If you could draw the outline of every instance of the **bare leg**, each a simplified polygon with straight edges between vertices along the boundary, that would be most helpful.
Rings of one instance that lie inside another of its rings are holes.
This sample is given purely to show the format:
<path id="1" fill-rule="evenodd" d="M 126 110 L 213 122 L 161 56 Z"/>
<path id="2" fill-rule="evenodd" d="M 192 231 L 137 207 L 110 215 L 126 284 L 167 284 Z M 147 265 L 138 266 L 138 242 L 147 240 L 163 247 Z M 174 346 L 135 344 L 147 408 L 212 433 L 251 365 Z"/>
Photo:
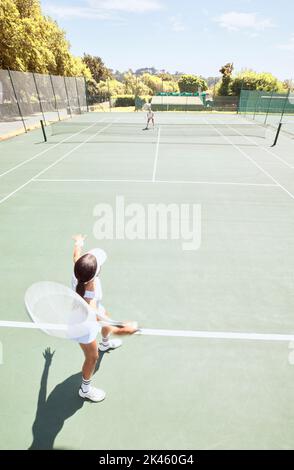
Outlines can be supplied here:
<path id="1" fill-rule="evenodd" d="M 99 352 L 98 352 L 96 340 L 88 344 L 80 344 L 80 346 L 83 351 L 85 356 L 85 360 L 82 369 L 82 374 L 84 379 L 86 380 L 90 380 L 94 372 L 97 361 L 99 356 Z"/>

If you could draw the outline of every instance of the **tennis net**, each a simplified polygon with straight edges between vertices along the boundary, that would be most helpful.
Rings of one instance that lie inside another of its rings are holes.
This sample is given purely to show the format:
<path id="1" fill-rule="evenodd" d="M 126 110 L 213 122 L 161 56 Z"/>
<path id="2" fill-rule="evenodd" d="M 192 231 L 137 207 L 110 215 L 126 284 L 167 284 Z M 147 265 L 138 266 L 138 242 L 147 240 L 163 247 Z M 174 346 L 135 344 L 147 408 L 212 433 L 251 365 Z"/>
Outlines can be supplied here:
<path id="1" fill-rule="evenodd" d="M 97 137 L 104 136 L 122 136 L 138 138 L 151 138 L 157 135 L 160 128 L 161 137 L 194 137 L 247 136 L 265 138 L 266 130 L 266 126 L 261 125 L 254 123 L 227 123 L 229 124 L 218 123 L 157 123 L 154 129 L 151 127 L 147 131 L 141 123 L 116 122 L 112 123 L 108 122 L 74 122 L 70 121 L 62 122 L 53 123 L 45 129 L 48 138 L 69 135 L 75 140 L 79 139 L 83 140 L 87 136 Z"/>

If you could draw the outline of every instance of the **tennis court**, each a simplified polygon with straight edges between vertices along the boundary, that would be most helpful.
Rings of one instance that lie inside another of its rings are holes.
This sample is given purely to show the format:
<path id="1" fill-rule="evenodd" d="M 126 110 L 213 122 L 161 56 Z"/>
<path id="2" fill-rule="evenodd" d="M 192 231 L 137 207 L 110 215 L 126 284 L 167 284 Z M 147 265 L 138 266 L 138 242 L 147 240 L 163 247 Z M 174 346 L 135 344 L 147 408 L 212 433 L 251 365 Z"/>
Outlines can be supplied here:
<path id="1" fill-rule="evenodd" d="M 105 305 L 115 319 L 136 319 L 143 328 L 166 330 L 163 336 L 136 335 L 124 338 L 121 349 L 100 355 L 99 365 L 93 383 L 107 392 L 106 400 L 98 404 L 85 402 L 78 396 L 83 355 L 76 343 L 47 336 L 40 331 L 4 327 L 0 331 L 2 362 L 0 366 L 1 390 L 1 449 L 293 449 L 294 431 L 294 340 L 294 294 L 293 275 L 294 253 L 294 141 L 284 133 L 275 148 L 270 147 L 274 137 L 272 130 L 233 114 L 156 113 L 156 128 L 144 131 L 145 113 L 89 113 L 46 128 L 47 143 L 39 129 L 0 143 L 0 217 L 1 223 L 0 320 L 29 321 L 23 302 L 25 290 L 35 281 L 50 280 L 70 285 L 72 266 L 73 233 L 88 234 L 85 248 L 101 247 L 109 254 L 101 275 Z M 114 206 L 119 195 L 127 205 L 138 204 L 145 208 L 149 204 L 198 204 L 201 208 L 201 243 L 197 250 L 184 250 L 180 239 L 95 239 L 93 229 L 95 222 L 94 208 L 98 203 Z M 198 332 L 198 337 L 172 336 L 174 331 Z"/>

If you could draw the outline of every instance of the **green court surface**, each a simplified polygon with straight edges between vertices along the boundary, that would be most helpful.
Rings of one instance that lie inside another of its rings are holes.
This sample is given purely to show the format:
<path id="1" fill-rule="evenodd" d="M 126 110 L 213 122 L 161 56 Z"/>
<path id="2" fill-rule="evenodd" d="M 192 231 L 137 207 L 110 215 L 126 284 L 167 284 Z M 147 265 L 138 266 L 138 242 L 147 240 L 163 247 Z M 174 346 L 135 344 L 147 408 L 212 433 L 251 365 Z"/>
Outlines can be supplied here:
<path id="1" fill-rule="evenodd" d="M 101 355 L 93 383 L 107 392 L 106 400 L 96 404 L 83 401 L 78 395 L 83 355 L 77 343 L 47 336 L 36 330 L 0 328 L 1 353 L 0 378 L 0 449 L 294 449 L 294 343 L 287 340 L 276 341 L 276 335 L 294 335 L 294 291 L 293 286 L 294 246 L 294 140 L 283 135 L 275 149 L 270 147 L 274 133 L 259 134 L 256 123 L 248 130 L 248 121 L 235 115 L 172 114 L 156 113 L 156 128 L 143 132 L 145 115 L 140 113 L 94 113 L 76 118 L 74 122 L 93 124 L 92 132 L 68 129 L 68 133 L 52 135 L 48 126 L 48 143 L 43 142 L 41 131 L 37 130 L 0 143 L 0 256 L 0 320 L 29 321 L 23 301 L 25 291 L 33 282 L 50 279 L 70 286 L 72 267 L 72 234 L 88 233 L 86 248 L 102 247 L 109 256 L 102 270 L 103 302 L 115 319 L 135 319 L 143 328 L 208 332 L 207 338 L 136 335 L 124 338 L 120 349 Z M 95 240 L 93 229 L 95 223 L 94 208 L 99 202 L 115 206 L 117 196 L 123 197 L 126 204 L 201 204 L 201 244 L 197 250 L 184 251 L 181 240 Z M 239 339 L 237 333 L 263 334 L 255 339 Z M 51 361 L 45 350 L 56 351 Z"/>

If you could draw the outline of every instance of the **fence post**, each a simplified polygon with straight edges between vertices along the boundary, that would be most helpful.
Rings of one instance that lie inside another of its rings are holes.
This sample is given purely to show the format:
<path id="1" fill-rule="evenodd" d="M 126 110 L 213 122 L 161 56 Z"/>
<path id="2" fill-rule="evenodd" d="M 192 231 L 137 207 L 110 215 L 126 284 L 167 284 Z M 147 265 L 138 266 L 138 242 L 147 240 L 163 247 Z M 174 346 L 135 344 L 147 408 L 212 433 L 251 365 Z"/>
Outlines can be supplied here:
<path id="1" fill-rule="evenodd" d="M 282 121 L 285 111 L 286 107 L 290 94 L 290 87 L 288 91 L 288 92 L 285 98 L 285 102 L 283 107 L 280 119 L 280 123 L 282 123 Z"/>
<path id="2" fill-rule="evenodd" d="M 27 128 L 26 127 L 25 122 L 20 106 L 16 92 L 14 84 L 11 73 L 10 69 L 8 67 L 8 72 L 9 76 L 12 86 L 13 90 L 17 105 L 19 113 L 20 116 L 22 121 L 25 132 L 27 132 Z"/>
<path id="3" fill-rule="evenodd" d="M 76 89 L 77 97 L 78 105 L 80 110 L 80 114 L 82 114 L 82 112 L 79 96 L 77 82 L 77 77 L 73 77 L 75 78 Z"/>
<path id="4" fill-rule="evenodd" d="M 274 91 L 272 90 L 271 96 L 269 101 L 269 105 L 267 110 L 264 122 L 264 126 L 267 122 L 268 116 L 270 110 L 271 104 L 273 97 Z"/>
<path id="5" fill-rule="evenodd" d="M 65 89 L 68 103 L 68 107 L 70 114 L 70 115 L 72 119 L 72 115 L 71 106 L 70 105 L 68 92 L 66 83 L 65 76 L 63 77 L 64 79 Z"/>
<path id="6" fill-rule="evenodd" d="M 111 96 L 110 92 L 109 79 L 107 79 L 108 94 L 109 98 L 109 107 L 111 113 Z"/>
<path id="7" fill-rule="evenodd" d="M 51 74 L 49 75 L 52 88 L 53 92 L 54 99 L 55 103 L 55 107 L 57 112 L 59 121 L 61 120 L 60 118 L 60 114 L 59 112 L 57 100 L 54 87 L 53 82 L 53 80 Z"/>
<path id="8" fill-rule="evenodd" d="M 240 113 L 240 109 L 241 107 L 241 114 L 242 112 L 242 108 L 241 104 L 243 104 L 242 101 L 243 101 L 242 98 L 243 91 L 244 79 L 242 79 L 240 92 L 239 97 L 239 99 L 237 109 L 237 114 L 239 114 Z"/>
<path id="9" fill-rule="evenodd" d="M 84 82 L 85 92 L 86 102 L 87 112 L 89 112 L 89 106 L 88 93 L 86 79 L 84 76 Z"/>
<path id="10" fill-rule="evenodd" d="M 35 85 L 35 86 L 37 92 L 37 96 L 39 101 L 40 108 L 43 118 L 45 125 L 47 125 L 42 105 L 39 92 L 36 79 L 35 74 L 36 73 L 32 73 Z"/>
<path id="11" fill-rule="evenodd" d="M 253 120 L 255 120 L 256 113 L 257 107 L 260 101 L 261 97 L 261 91 L 258 96 L 258 98 L 256 102 L 253 116 Z"/>

